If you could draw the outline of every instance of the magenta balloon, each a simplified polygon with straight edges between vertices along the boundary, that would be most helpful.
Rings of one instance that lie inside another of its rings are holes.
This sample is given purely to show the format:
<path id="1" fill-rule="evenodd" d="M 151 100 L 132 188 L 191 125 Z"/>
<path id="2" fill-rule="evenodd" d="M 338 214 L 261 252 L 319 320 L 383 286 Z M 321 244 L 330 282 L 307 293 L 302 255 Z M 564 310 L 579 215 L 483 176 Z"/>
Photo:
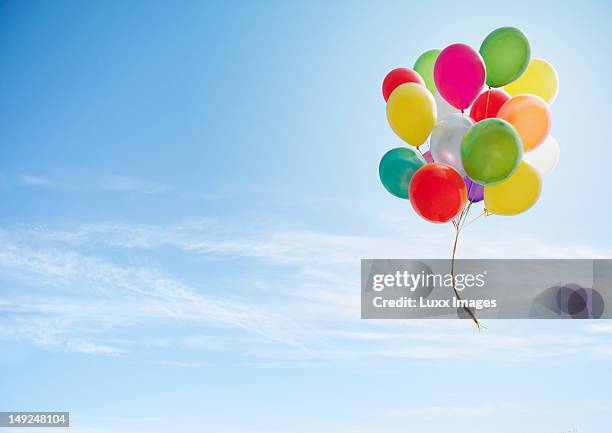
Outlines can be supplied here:
<path id="1" fill-rule="evenodd" d="M 433 163 L 434 162 L 433 158 L 431 154 L 431 151 L 426 151 L 423 155 L 424 159 L 429 163 Z"/>
<path id="2" fill-rule="evenodd" d="M 468 194 L 468 200 L 476 203 L 482 201 L 484 198 L 484 186 L 472 181 L 467 175 L 464 179 L 467 188 Z"/>
<path id="3" fill-rule="evenodd" d="M 466 44 L 457 43 L 449 46 L 442 50 L 438 57 L 434 66 L 434 80 L 439 93 L 448 102 L 457 109 L 464 110 L 470 106 L 481 92 L 485 82 L 486 76 L 486 69 L 482 58 L 478 52 Z"/>

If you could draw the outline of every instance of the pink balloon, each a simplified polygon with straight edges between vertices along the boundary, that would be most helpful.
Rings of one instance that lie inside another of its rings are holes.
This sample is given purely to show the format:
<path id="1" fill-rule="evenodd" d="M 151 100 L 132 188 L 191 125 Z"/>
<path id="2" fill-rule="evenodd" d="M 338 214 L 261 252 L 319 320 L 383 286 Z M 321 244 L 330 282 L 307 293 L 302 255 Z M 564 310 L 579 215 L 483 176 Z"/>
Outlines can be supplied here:
<path id="1" fill-rule="evenodd" d="M 486 74 L 485 66 L 482 58 L 478 52 L 466 44 L 457 43 L 449 46 L 442 50 L 437 59 L 434 68 L 434 80 L 437 88 L 441 96 L 454 107 L 461 110 L 468 108 L 474 101 L 481 92 L 485 82 Z"/>
<path id="2" fill-rule="evenodd" d="M 429 163 L 433 163 L 434 161 L 430 151 L 428 149 L 423 155 L 424 159 Z"/>

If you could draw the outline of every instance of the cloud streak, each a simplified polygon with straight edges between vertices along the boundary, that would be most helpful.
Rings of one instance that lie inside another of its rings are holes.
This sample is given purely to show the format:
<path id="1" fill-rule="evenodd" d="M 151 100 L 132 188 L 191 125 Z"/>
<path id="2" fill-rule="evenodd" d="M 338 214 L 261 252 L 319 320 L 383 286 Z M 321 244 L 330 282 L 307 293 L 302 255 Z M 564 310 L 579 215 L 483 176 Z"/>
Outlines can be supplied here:
<path id="1" fill-rule="evenodd" d="M 406 257 L 406 239 L 395 236 L 365 236 L 337 235 L 300 228 L 264 224 L 244 228 L 208 219 L 166 226 L 131 225 L 110 222 L 54 228 L 26 227 L 0 232 L 0 280 L 7 289 L 0 294 L 0 339 L 26 339 L 46 349 L 117 356 L 145 348 L 180 347 L 190 351 L 237 350 L 252 358 L 302 362 L 368 358 L 457 359 L 483 358 L 506 359 L 509 353 L 517 360 L 560 355 L 609 356 L 609 338 L 601 328 L 560 336 L 539 332 L 528 336 L 529 325 L 511 327 L 496 321 L 493 332 L 477 336 L 470 324 L 460 321 L 360 321 L 358 260 L 363 257 Z M 445 257 L 448 241 L 444 236 L 425 238 L 425 234 L 408 240 L 423 246 L 418 256 Z M 564 249 L 534 240 L 510 239 L 504 253 L 523 252 L 527 241 L 534 256 Z M 477 251 L 466 247 L 466 257 L 494 246 L 492 241 L 480 238 Z M 177 262 L 191 262 L 187 275 Z M 118 341 L 116 334 L 120 331 L 131 336 Z M 190 336 L 194 327 L 204 334 Z M 253 272 L 231 271 L 247 267 Z M 166 362 L 185 363 L 178 358 Z M 179 332 L 184 338 L 169 337 Z M 593 253 L 585 247 L 577 251 Z M 219 264 L 227 268 L 219 274 Z"/>
<path id="2" fill-rule="evenodd" d="M 22 174 L 18 176 L 18 181 L 23 185 L 41 188 L 50 189 L 56 189 L 62 187 L 62 184 L 53 180 L 44 177 L 27 174 Z"/>
<path id="3" fill-rule="evenodd" d="M 119 175 L 110 175 L 94 180 L 81 179 L 70 182 L 62 182 L 46 177 L 29 174 L 21 174 L 17 176 L 17 182 L 22 185 L 30 187 L 53 190 L 97 190 L 128 193 L 126 192 L 145 194 L 160 194 L 168 192 L 172 189 L 164 184 L 152 182 L 132 177 Z"/>

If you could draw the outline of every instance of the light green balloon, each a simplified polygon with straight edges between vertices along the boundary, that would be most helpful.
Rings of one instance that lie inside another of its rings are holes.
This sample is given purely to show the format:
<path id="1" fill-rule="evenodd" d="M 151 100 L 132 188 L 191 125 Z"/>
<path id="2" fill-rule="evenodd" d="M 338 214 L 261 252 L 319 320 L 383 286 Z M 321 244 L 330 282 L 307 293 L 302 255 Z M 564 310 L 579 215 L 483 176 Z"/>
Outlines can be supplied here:
<path id="1" fill-rule="evenodd" d="M 461 146 L 461 158 L 464 170 L 471 179 L 479 184 L 486 185 L 498 183 L 512 175 L 519 165 L 522 159 L 522 143 L 519 135 L 515 128 L 508 122 L 502 119 L 492 118 L 480 121 L 470 128 L 463 138 Z"/>
<path id="2" fill-rule="evenodd" d="M 440 49 L 431 49 L 421 54 L 414 64 L 413 68 L 423 79 L 428 90 L 433 94 L 437 92 L 437 88 L 434 81 L 434 77 L 433 72 L 435 63 L 441 51 Z"/>
<path id="3" fill-rule="evenodd" d="M 521 30 L 513 27 L 503 27 L 495 30 L 488 35 L 482 43 L 479 51 L 485 63 L 487 76 L 486 80 L 486 84 L 491 87 L 496 88 L 506 85 L 520 77 L 527 67 L 530 60 L 530 46 L 527 38 Z"/>
<path id="4" fill-rule="evenodd" d="M 427 163 L 415 150 L 402 147 L 389 150 L 382 158 L 379 165 L 379 173 L 380 179 L 383 185 L 389 192 L 397 197 L 405 199 L 409 198 L 408 188 L 413 175 L 417 170 Z"/>

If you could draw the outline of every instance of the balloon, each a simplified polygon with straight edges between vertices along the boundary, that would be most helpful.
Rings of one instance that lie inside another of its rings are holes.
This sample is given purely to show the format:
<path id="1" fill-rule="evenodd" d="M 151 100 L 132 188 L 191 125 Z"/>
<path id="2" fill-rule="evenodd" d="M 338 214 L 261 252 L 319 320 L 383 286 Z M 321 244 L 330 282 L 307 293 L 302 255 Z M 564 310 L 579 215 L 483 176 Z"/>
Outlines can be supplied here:
<path id="1" fill-rule="evenodd" d="M 425 84 L 423 80 L 419 74 L 412 70 L 407 68 L 396 68 L 387 74 L 384 80 L 382 86 L 383 96 L 386 102 L 390 95 L 397 86 L 404 83 L 413 82 L 424 86 Z"/>
<path id="2" fill-rule="evenodd" d="M 515 129 L 508 122 L 501 119 L 485 119 L 473 125 L 463 138 L 461 146 L 461 158 L 464 169 L 468 176 L 477 183 L 485 185 L 497 183 L 506 179 L 517 169 L 522 157 L 522 146 L 520 137 Z"/>
<path id="3" fill-rule="evenodd" d="M 437 120 L 438 122 L 446 118 L 448 115 L 453 114 L 460 113 L 460 111 L 451 105 L 441 96 L 439 92 L 437 92 L 433 95 L 436 103 L 437 113 Z"/>
<path id="4" fill-rule="evenodd" d="M 498 215 L 515 215 L 523 212 L 532 207 L 539 198 L 542 186 L 542 180 L 540 175 L 536 169 L 523 160 L 516 171 L 505 181 L 495 185 L 486 185 L 484 193 L 485 209 Z"/>
<path id="5" fill-rule="evenodd" d="M 512 97 L 521 94 L 531 94 L 539 96 L 549 104 L 553 103 L 558 92 L 558 76 L 556 71 L 552 65 L 546 61 L 541 59 L 532 59 L 529 64 L 525 72 L 514 82 L 503 87 Z"/>
<path id="6" fill-rule="evenodd" d="M 434 162 L 433 158 L 431 154 L 431 151 L 427 150 L 423 155 L 423 157 L 427 163 L 432 163 Z"/>
<path id="7" fill-rule="evenodd" d="M 549 135 L 542 144 L 535 149 L 529 152 L 524 155 L 524 160 L 530 164 L 543 176 L 545 176 L 553 170 L 557 164 L 560 158 L 560 150 L 559 143 L 553 137 Z"/>
<path id="8" fill-rule="evenodd" d="M 496 117 L 498 112 L 501 107 L 511 96 L 502 90 L 496 89 L 490 89 L 480 94 L 474 102 L 470 110 L 470 115 L 473 120 L 477 122 L 486 118 L 492 118 Z"/>
<path id="9" fill-rule="evenodd" d="M 430 139 L 430 150 L 434 161 L 452 166 L 463 176 L 465 176 L 465 172 L 461 162 L 461 144 L 464 136 L 474 123 L 470 118 L 462 114 L 458 113 L 447 116 L 433 128 Z"/>
<path id="10" fill-rule="evenodd" d="M 409 188 L 409 195 L 412 206 L 421 217 L 429 221 L 439 223 L 448 222 L 460 213 L 465 204 L 467 195 L 466 186 L 461 175 L 453 168 L 443 164 L 431 163 L 421 167 L 413 176 Z"/>
<path id="11" fill-rule="evenodd" d="M 399 198 L 408 199 L 408 188 L 413 174 L 421 167 L 425 165 L 425 161 L 416 151 L 403 147 L 389 150 L 382 158 L 379 165 L 379 173 L 380 179 L 384 187 L 392 194 Z"/>
<path id="12" fill-rule="evenodd" d="M 508 121 L 515 127 L 521 137 L 524 151 L 528 152 L 541 144 L 549 134 L 551 126 L 552 117 L 550 108 L 543 99 L 538 96 L 532 95 L 519 95 L 511 98 L 500 108 L 497 117 Z"/>
<path id="13" fill-rule="evenodd" d="M 483 42 L 479 51 L 483 59 L 486 66 L 487 78 L 486 82 L 488 86 L 496 88 L 503 86 L 517 79 L 525 70 L 529 64 L 530 56 L 530 48 L 528 40 L 521 30 L 513 27 L 503 27 L 495 30 L 488 35 Z"/>
<path id="14" fill-rule="evenodd" d="M 429 91 L 434 95 L 437 91 L 433 75 L 434 65 L 441 51 L 440 49 L 431 49 L 426 51 L 419 56 L 414 65 L 413 68 L 424 80 L 425 84 Z"/>
<path id="15" fill-rule="evenodd" d="M 426 140 L 435 124 L 436 118 L 436 109 L 435 102 L 432 95 L 425 87 L 415 83 L 406 83 L 398 86 L 391 94 L 387 103 L 387 117 L 390 125 L 396 134 L 410 145 L 418 147 Z"/>
<path id="16" fill-rule="evenodd" d="M 481 57 L 474 49 L 465 44 L 457 43 L 449 46 L 442 50 L 437 59 L 434 68 L 434 80 L 437 88 L 443 98 L 456 108 L 463 110 L 469 107 L 481 91 L 485 81 L 485 66 Z"/>
<path id="17" fill-rule="evenodd" d="M 467 191 L 467 199 L 472 202 L 475 203 L 482 201 L 484 197 L 484 186 L 472 181 L 467 175 L 464 179 L 466 185 Z"/>

